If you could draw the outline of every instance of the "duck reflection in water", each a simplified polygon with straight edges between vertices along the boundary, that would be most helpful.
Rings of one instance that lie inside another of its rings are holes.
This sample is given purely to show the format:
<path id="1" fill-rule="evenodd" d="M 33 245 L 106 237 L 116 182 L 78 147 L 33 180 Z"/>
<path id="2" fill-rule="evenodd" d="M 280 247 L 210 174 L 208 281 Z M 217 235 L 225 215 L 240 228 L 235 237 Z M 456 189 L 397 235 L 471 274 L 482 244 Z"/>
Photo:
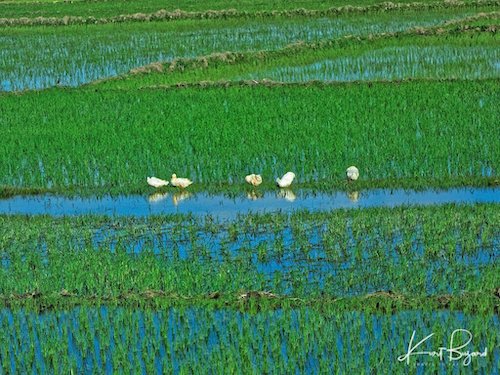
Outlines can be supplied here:
<path id="1" fill-rule="evenodd" d="M 350 191 L 352 192 L 347 192 L 347 195 L 349 200 L 354 203 L 358 202 L 359 198 L 360 195 L 358 191 Z"/>
<path id="2" fill-rule="evenodd" d="M 173 203 L 176 207 L 180 202 L 189 198 L 193 195 L 190 192 L 183 190 L 180 191 L 175 193 L 172 198 L 173 202 Z"/>
<path id="3" fill-rule="evenodd" d="M 284 199 L 290 202 L 294 202 L 296 200 L 296 196 L 294 192 L 290 189 L 285 189 L 283 188 L 277 193 L 277 197 L 280 198 Z"/>
<path id="4" fill-rule="evenodd" d="M 252 191 L 247 192 L 247 197 L 249 200 L 253 200 L 254 201 L 263 198 L 263 193 L 262 193 L 259 191 L 252 190 Z"/>
<path id="5" fill-rule="evenodd" d="M 169 195 L 169 193 L 165 192 L 164 193 L 158 192 L 150 195 L 149 194 L 148 201 L 151 203 L 158 203 L 166 199 Z"/>

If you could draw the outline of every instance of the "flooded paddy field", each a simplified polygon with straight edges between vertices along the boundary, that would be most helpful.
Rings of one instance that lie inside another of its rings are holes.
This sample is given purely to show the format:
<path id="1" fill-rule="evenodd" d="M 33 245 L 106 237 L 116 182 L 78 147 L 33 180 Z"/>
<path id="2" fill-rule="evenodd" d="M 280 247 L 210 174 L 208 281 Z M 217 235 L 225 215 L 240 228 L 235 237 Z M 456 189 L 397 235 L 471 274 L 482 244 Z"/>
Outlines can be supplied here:
<path id="1" fill-rule="evenodd" d="M 215 218 L 179 215 L 151 216 L 146 218 L 91 216 L 54 218 L 46 216 L 1 216 L 2 230 L 2 263 L 0 283 L 0 294 L 5 296 L 33 292 L 49 295 L 65 290 L 83 298 L 90 296 L 111 297 L 134 291 L 157 290 L 184 295 L 197 296 L 215 292 L 236 293 L 241 290 L 264 290 L 291 297 L 310 298 L 314 296 L 357 296 L 380 291 L 422 296 L 494 290 L 498 281 L 498 262 L 500 254 L 500 215 L 497 204 L 476 204 L 421 207 L 372 208 L 317 212 L 300 211 L 292 214 L 246 214 L 229 221 Z"/>
<path id="2" fill-rule="evenodd" d="M 500 358 L 500 132 L 500 65 L 498 0 L 485 0 L 382 3 L 376 0 L 206 1 L 48 1 L 0 0 L 0 373 L 87 374 L 289 373 L 498 374 Z M 176 185 L 175 175 L 193 181 L 189 187 L 151 187 L 151 175 Z M 287 188 L 276 188 L 276 177 L 296 175 Z M 247 185 L 245 175 L 261 174 L 262 185 Z"/>
<path id="3" fill-rule="evenodd" d="M 97 308 L 81 307 L 65 310 L 44 312 L 40 314 L 27 310 L 0 310 L 0 339 L 3 345 L 0 354 L 0 368 L 5 373 L 28 372 L 54 373 L 63 368 L 71 368 L 80 373 L 96 372 L 110 374 L 128 372 L 151 374 L 198 372 L 239 372 L 242 367 L 258 373 L 273 371 L 292 373 L 370 372 L 374 371 L 399 373 L 410 368 L 421 374 L 429 373 L 447 374 L 450 368 L 463 367 L 464 358 L 441 362 L 425 357 L 417 367 L 412 356 L 409 365 L 397 359 L 407 353 L 405 349 L 411 337 L 408 327 L 415 329 L 419 339 L 435 333 L 421 348 L 429 351 L 440 346 L 450 347 L 450 333 L 457 327 L 469 327 L 474 333 L 470 349 L 480 352 L 489 351 L 486 358 L 471 357 L 467 370 L 480 374 L 498 374 L 500 327 L 497 315 L 484 316 L 456 311 L 400 311 L 394 314 L 371 312 L 335 312 L 328 309 L 304 308 L 280 309 L 255 312 L 241 311 L 227 308 L 215 309 L 202 307 L 172 308 L 163 310 L 126 308 L 101 306 Z"/>

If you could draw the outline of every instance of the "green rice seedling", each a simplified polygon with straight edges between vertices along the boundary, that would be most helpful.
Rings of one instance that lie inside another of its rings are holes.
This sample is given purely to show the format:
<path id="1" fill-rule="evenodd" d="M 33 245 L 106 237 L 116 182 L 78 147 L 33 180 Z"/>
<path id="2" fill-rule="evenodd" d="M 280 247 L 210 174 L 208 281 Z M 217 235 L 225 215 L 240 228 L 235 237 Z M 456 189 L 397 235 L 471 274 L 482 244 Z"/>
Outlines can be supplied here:
<path id="1" fill-rule="evenodd" d="M 99 308 L 106 315 L 100 316 L 93 307 L 81 307 L 65 311 L 53 311 L 40 315 L 23 310 L 2 310 L 0 324 L 5 327 L 6 322 L 32 321 L 36 324 L 39 341 L 26 337 L 26 343 L 36 349 L 43 348 L 42 362 L 47 371 L 55 371 L 55 359 L 69 357 L 69 362 L 60 361 L 60 370 L 64 372 L 70 367 L 75 371 L 82 371 L 85 363 L 90 363 L 89 371 L 103 369 L 98 363 L 105 363 L 104 353 L 109 353 L 112 372 L 134 369 L 139 372 L 146 368 L 153 372 L 178 371 L 196 372 L 201 371 L 217 372 L 229 369 L 246 372 L 255 371 L 259 373 L 276 369 L 294 372 L 313 372 L 318 371 L 330 373 L 353 371 L 384 371 L 391 367 L 392 373 L 404 373 L 417 366 L 431 372 L 444 373 L 443 366 L 463 366 L 463 363 L 420 356 L 412 357 L 409 364 L 396 360 L 405 352 L 414 329 L 419 339 L 432 333 L 433 337 L 423 345 L 428 350 L 438 346 L 448 347 L 451 333 L 457 328 L 468 329 L 474 336 L 469 349 L 481 351 L 488 347 L 488 356 L 472 358 L 469 369 L 476 371 L 495 371 L 499 339 L 498 320 L 493 313 L 480 314 L 446 311 L 410 310 L 384 314 L 375 312 L 339 311 L 332 308 L 315 306 L 279 310 L 264 309 L 254 313 L 224 308 L 194 307 L 162 310 L 130 309 L 108 306 Z M 11 372 L 23 368 L 23 358 L 18 357 L 13 360 L 1 360 L 2 371 Z M 8 337 L 4 344 L 10 355 L 24 352 L 22 344 Z M 108 328 L 114 333 L 115 341 L 113 345 L 104 343 L 102 336 Z M 77 337 L 85 337 L 88 342 L 79 342 L 68 348 L 66 343 Z M 164 348 L 149 355 L 145 354 L 150 347 Z M 130 355 L 140 367 L 128 367 Z M 144 322 L 149 322 L 139 334 L 137 327 Z M 53 326 L 64 326 L 68 331 L 53 330 Z M 104 348 L 103 353 L 96 350 L 96 345 Z M 99 318 L 104 325 L 96 325 Z M 349 353 L 363 353 L 363 355 L 349 355 Z"/>
<path id="2" fill-rule="evenodd" d="M 465 81 L 346 84 L 274 87 L 242 87 L 172 90 L 156 89 L 133 91 L 58 90 L 3 96 L 0 102 L 0 134 L 4 142 L 0 152 L 0 185 L 22 189 L 49 189 L 53 191 L 102 191 L 119 193 L 150 192 L 144 178 L 149 175 L 168 175 L 174 171 L 195 180 L 194 189 L 220 189 L 244 185 L 243 177 L 251 170 L 258 170 L 265 178 L 264 188 L 274 187 L 273 179 L 285 170 L 296 170 L 298 186 L 345 187 L 345 167 L 356 162 L 362 176 L 356 183 L 361 187 L 385 186 L 396 187 L 411 183 L 415 186 L 447 186 L 496 184 L 500 154 L 495 125 L 500 114 L 497 105 L 499 93 L 497 79 L 476 82 Z"/>

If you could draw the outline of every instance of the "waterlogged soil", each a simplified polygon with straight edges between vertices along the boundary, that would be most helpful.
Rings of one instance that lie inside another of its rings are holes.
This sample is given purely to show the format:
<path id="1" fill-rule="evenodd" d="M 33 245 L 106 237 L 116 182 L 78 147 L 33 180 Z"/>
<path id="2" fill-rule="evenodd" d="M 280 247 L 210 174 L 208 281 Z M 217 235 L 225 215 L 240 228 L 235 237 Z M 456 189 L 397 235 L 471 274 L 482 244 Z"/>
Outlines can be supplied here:
<path id="1" fill-rule="evenodd" d="M 299 210 L 324 211 L 347 208 L 386 207 L 395 207 L 407 205 L 434 205 L 451 204 L 500 203 L 500 188 L 457 188 L 446 190 L 429 190 L 417 191 L 397 189 L 379 189 L 345 192 L 316 192 L 309 190 L 280 189 L 273 192 L 263 192 L 255 190 L 239 195 L 233 195 L 201 193 L 192 193 L 188 191 L 172 190 L 155 192 L 148 196 L 134 195 L 91 197 L 68 197 L 53 195 L 29 196 L 16 196 L 0 200 L 0 214 L 15 214 L 65 216 L 90 214 L 135 216 L 140 217 L 155 215 L 180 213 L 231 219 L 241 214 L 255 213 L 292 212 Z"/>

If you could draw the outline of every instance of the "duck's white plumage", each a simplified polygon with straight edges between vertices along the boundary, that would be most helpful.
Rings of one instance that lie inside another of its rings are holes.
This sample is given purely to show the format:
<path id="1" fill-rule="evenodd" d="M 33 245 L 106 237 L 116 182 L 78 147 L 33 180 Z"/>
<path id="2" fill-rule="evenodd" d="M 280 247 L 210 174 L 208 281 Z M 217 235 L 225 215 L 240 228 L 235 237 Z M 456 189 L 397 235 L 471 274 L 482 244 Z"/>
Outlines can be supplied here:
<path id="1" fill-rule="evenodd" d="M 354 166 L 351 166 L 347 168 L 346 173 L 347 179 L 352 181 L 356 181 L 359 177 L 359 172 L 358 168 Z"/>
<path id="2" fill-rule="evenodd" d="M 262 183 L 262 179 L 261 175 L 254 174 L 250 174 L 245 177 L 245 181 L 249 184 L 253 185 L 254 186 L 258 186 Z"/>
<path id="3" fill-rule="evenodd" d="M 172 174 L 172 177 L 170 181 L 171 185 L 175 187 L 185 188 L 189 186 L 193 183 L 192 181 L 186 178 L 179 178 L 175 175 L 177 174 Z"/>
<path id="4" fill-rule="evenodd" d="M 279 187 L 284 188 L 289 187 L 292 183 L 295 177 L 295 174 L 292 172 L 287 172 L 281 179 L 279 178 L 276 179 L 276 182 Z"/>
<path id="5" fill-rule="evenodd" d="M 168 181 L 160 179 L 161 178 L 151 177 L 147 177 L 147 183 L 151 186 L 157 188 L 164 187 L 162 186 L 166 186 L 170 183 Z"/>

